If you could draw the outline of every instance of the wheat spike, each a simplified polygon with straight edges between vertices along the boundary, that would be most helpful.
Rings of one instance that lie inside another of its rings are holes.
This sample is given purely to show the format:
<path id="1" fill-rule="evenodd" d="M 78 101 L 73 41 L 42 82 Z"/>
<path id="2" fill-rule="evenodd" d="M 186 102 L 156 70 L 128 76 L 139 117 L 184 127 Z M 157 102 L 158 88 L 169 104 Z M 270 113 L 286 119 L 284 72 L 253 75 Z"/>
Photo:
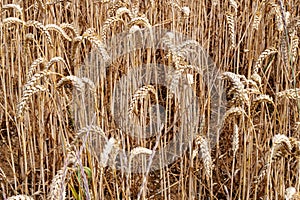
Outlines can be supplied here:
<path id="1" fill-rule="evenodd" d="M 262 81 L 261 77 L 258 73 L 254 73 L 251 75 L 251 79 L 257 83 L 259 87 L 261 87 Z"/>
<path id="2" fill-rule="evenodd" d="M 297 159 L 299 159 L 300 155 L 300 140 L 299 142 L 296 138 L 290 137 L 289 138 L 290 142 L 292 146 L 291 154 Z"/>
<path id="3" fill-rule="evenodd" d="M 109 18 L 105 21 L 103 27 L 102 25 L 101 38 L 102 42 L 106 43 L 104 42 L 106 42 L 106 37 L 108 36 L 106 36 L 108 31 L 112 25 L 114 23 L 119 21 L 123 21 L 123 20 L 117 17 L 113 17 Z"/>
<path id="4" fill-rule="evenodd" d="M 293 148 L 291 143 L 288 137 L 282 134 L 278 134 L 274 136 L 273 135 L 272 141 L 271 156 L 271 162 L 275 162 L 279 159 L 291 153 L 292 149 Z"/>
<path id="5" fill-rule="evenodd" d="M 41 30 L 43 34 L 45 34 L 47 42 L 52 48 L 53 46 L 53 44 L 50 34 L 46 28 L 43 24 L 37 21 L 35 21 L 29 20 L 28 22 L 27 20 L 25 25 L 28 26 L 32 26 L 36 28 L 37 29 Z"/>
<path id="6" fill-rule="evenodd" d="M 253 19 L 252 27 L 254 30 L 258 30 L 259 25 L 261 21 L 262 17 L 261 11 L 257 11 L 254 16 L 254 21 Z"/>
<path id="7" fill-rule="evenodd" d="M 106 141 L 108 140 L 107 137 L 101 127 L 92 125 L 90 126 L 89 126 L 82 128 L 77 132 L 75 137 L 71 144 L 74 144 L 76 142 L 88 133 L 94 132 L 100 134 L 100 136 L 102 136 Z"/>
<path id="8" fill-rule="evenodd" d="M 53 178 L 50 185 L 50 190 L 47 196 L 47 198 L 48 200 L 52 200 L 63 199 L 64 200 L 66 195 L 65 180 L 66 175 L 64 175 L 68 173 L 68 167 L 66 170 L 62 169 L 58 170 L 56 174 Z"/>
<path id="9" fill-rule="evenodd" d="M 36 69 L 37 66 L 45 62 L 45 59 L 43 58 L 39 58 L 35 60 L 34 60 L 30 67 L 29 68 L 26 78 L 26 79 L 28 82 L 31 78 L 33 74 Z"/>
<path id="10" fill-rule="evenodd" d="M 25 22 L 22 20 L 18 18 L 14 17 L 11 17 L 3 19 L 3 24 L 18 24 L 25 25 Z"/>
<path id="11" fill-rule="evenodd" d="M 49 62 L 46 64 L 45 69 L 48 70 L 54 63 L 61 62 L 66 66 L 67 66 L 64 59 L 61 57 L 55 57 L 51 58 Z"/>
<path id="12" fill-rule="evenodd" d="M 145 85 L 135 91 L 131 99 L 128 111 L 129 118 L 132 119 L 133 117 L 134 109 L 135 111 L 138 101 L 138 100 L 142 100 L 146 98 L 150 93 L 152 93 L 156 95 L 156 89 L 151 85 Z"/>
<path id="13" fill-rule="evenodd" d="M 262 64 L 266 57 L 267 57 L 278 52 L 276 48 L 272 47 L 267 49 L 266 49 L 261 53 L 254 66 L 253 70 L 253 74 L 258 73 L 258 70 L 261 68 Z"/>
<path id="14" fill-rule="evenodd" d="M 45 28 L 47 31 L 52 30 L 53 30 L 61 34 L 63 37 L 64 38 L 69 41 L 73 41 L 72 40 L 63 29 L 59 26 L 55 24 L 47 24 L 45 27 Z"/>
<path id="15" fill-rule="evenodd" d="M 297 99 L 299 99 L 300 97 L 300 88 L 296 88 L 294 89 L 290 89 L 286 90 L 276 93 L 276 96 L 279 98 Z"/>
<path id="16" fill-rule="evenodd" d="M 255 177 L 254 184 L 259 184 L 263 179 L 266 175 L 269 167 L 270 167 L 270 163 L 266 163 L 259 171 L 257 176 Z"/>
<path id="17" fill-rule="evenodd" d="M 128 9 L 125 7 L 120 7 L 122 8 L 118 8 L 116 11 L 116 13 L 115 17 L 118 18 L 122 18 L 123 15 L 126 14 L 130 17 L 130 19 L 134 18 L 134 16 L 132 12 Z"/>
<path id="18" fill-rule="evenodd" d="M 293 31 L 293 32 L 290 37 L 291 37 L 291 56 L 292 62 L 295 62 L 298 54 L 298 53 L 299 37 L 297 36 L 296 31 Z"/>
<path id="19" fill-rule="evenodd" d="M 235 158 L 236 153 L 239 148 L 239 128 L 237 124 L 235 123 L 234 122 L 233 131 L 233 140 L 232 145 L 234 156 Z"/>
<path id="20" fill-rule="evenodd" d="M 241 107 L 232 107 L 227 111 L 225 112 L 227 113 L 225 113 L 223 121 L 225 122 L 226 120 L 227 119 L 233 115 L 234 116 L 238 116 L 243 114 L 247 114 L 246 113 Z"/>
<path id="21" fill-rule="evenodd" d="M 147 18 L 143 17 L 138 17 L 131 19 L 131 21 L 129 23 L 129 27 L 133 26 L 134 25 L 142 25 L 149 29 L 153 28 L 152 27 Z"/>
<path id="22" fill-rule="evenodd" d="M 5 4 L 7 5 L 3 5 L 2 8 L 3 9 L 8 9 L 13 8 L 14 9 L 22 15 L 23 11 L 23 9 L 19 6 L 21 5 L 15 4 Z"/>
<path id="23" fill-rule="evenodd" d="M 33 197 L 25 195 L 17 195 L 9 197 L 8 196 L 7 200 L 34 200 Z"/>
<path id="24" fill-rule="evenodd" d="M 212 171 L 213 165 L 211 156 L 209 146 L 209 144 L 207 140 L 204 136 L 199 135 L 195 140 L 195 144 L 198 145 L 200 145 L 201 157 L 203 160 L 205 172 L 211 179 L 212 176 Z"/>
<path id="25" fill-rule="evenodd" d="M 237 14 L 238 6 L 237 2 L 234 0 L 229 0 L 229 4 L 234 10 L 235 14 Z"/>
<path id="26" fill-rule="evenodd" d="M 27 104 L 31 96 L 32 96 L 38 92 L 42 91 L 46 91 L 48 90 L 44 87 L 39 85 L 34 86 L 32 85 L 28 86 L 27 86 L 23 93 L 23 94 L 20 101 L 17 106 L 17 116 L 20 117 L 21 117 L 24 112 L 24 111 L 27 107 Z"/>
<path id="27" fill-rule="evenodd" d="M 257 105 L 263 102 L 269 103 L 273 105 L 274 105 L 274 103 L 272 97 L 271 97 L 268 95 L 260 94 L 259 96 L 253 99 L 253 103 L 252 104 L 253 108 L 256 108 Z"/>
<path id="28" fill-rule="evenodd" d="M 107 165 L 107 163 L 109 159 L 109 154 L 112 152 L 116 145 L 115 145 L 117 142 L 112 136 L 107 142 L 100 156 L 100 167 L 105 168 Z"/>
<path id="29" fill-rule="evenodd" d="M 290 187 L 286 189 L 285 192 L 285 200 L 300 200 L 300 193 L 298 192 L 297 192 L 296 188 L 292 187 Z"/>
<path id="30" fill-rule="evenodd" d="M 76 76 L 71 75 L 69 76 L 64 77 L 58 82 L 57 87 L 61 87 L 63 85 L 67 82 L 72 82 L 72 83 L 79 92 L 83 92 L 84 90 L 84 86 L 85 88 L 83 81 L 81 80 L 82 79 Z"/>
<path id="31" fill-rule="evenodd" d="M 132 161 L 132 160 L 136 155 L 143 154 L 151 155 L 153 152 L 152 150 L 144 147 L 136 147 L 130 151 L 130 153 L 129 160 Z"/>
<path id="32" fill-rule="evenodd" d="M 229 29 L 230 36 L 231 42 L 231 47 L 234 48 L 235 48 L 236 44 L 236 40 L 235 36 L 236 38 L 235 34 L 236 36 L 235 27 L 235 17 L 233 13 L 227 12 L 226 15 L 226 17 Z"/>
<path id="33" fill-rule="evenodd" d="M 100 53 L 105 62 L 107 62 L 111 59 L 107 51 L 105 46 L 101 41 L 98 36 L 94 31 L 93 29 L 87 29 L 85 33 L 82 36 L 83 39 L 86 39 L 90 41 L 96 48 Z"/>
<path id="34" fill-rule="evenodd" d="M 79 32 L 78 31 L 74 26 L 74 25 L 66 23 L 62 23 L 61 25 L 60 23 L 60 27 L 63 29 L 67 29 L 71 31 L 75 37 L 78 37 L 79 36 Z"/>

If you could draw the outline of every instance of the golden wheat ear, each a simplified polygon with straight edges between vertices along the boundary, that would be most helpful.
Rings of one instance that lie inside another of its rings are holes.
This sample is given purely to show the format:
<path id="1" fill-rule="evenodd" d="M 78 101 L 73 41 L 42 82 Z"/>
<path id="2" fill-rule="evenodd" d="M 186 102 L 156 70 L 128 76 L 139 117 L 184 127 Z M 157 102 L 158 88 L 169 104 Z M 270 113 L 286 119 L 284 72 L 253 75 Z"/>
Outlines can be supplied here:
<path id="1" fill-rule="evenodd" d="M 202 158 L 205 171 L 206 175 L 211 178 L 212 178 L 212 176 L 213 164 L 211 156 L 209 144 L 207 138 L 203 136 L 199 135 L 200 136 L 197 136 L 195 140 L 195 144 L 200 146 L 201 158 Z"/>
<path id="2" fill-rule="evenodd" d="M 7 200 L 34 200 L 34 198 L 30 196 L 24 195 L 16 195 L 14 196 L 8 197 Z"/>

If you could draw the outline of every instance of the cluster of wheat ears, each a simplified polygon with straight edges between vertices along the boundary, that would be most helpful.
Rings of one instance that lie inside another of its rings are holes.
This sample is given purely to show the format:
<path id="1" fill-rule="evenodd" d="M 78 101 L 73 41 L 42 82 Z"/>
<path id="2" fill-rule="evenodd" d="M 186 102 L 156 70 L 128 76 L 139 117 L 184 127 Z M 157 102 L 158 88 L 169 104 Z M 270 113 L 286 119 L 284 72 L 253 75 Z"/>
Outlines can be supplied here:
<path id="1" fill-rule="evenodd" d="M 0 198 L 9 200 L 17 199 L 210 199 L 300 199 L 299 159 L 300 153 L 300 123 L 299 46 L 300 4 L 295 0 L 252 1 L 248 0 L 207 1 L 199 0 L 186 1 L 172 0 L 161 1 L 149 0 L 73 0 L 33 0 L 19 1 L 3 0 L 0 4 L 1 11 L 0 24 L 0 61 Z M 194 116 L 184 105 L 196 104 L 200 112 Z M 162 64 L 169 72 L 157 71 L 153 76 L 152 69 Z M 184 82 L 191 89 L 193 96 L 180 87 Z M 120 88 L 125 88 L 125 97 L 116 95 Z M 125 38 L 120 44 L 114 43 L 114 38 Z M 207 58 L 205 62 L 199 58 L 199 52 Z M 165 112 L 160 113 L 157 104 L 164 107 Z M 124 77 L 129 77 L 126 83 L 122 82 Z M 155 76 L 157 82 L 148 81 Z M 137 77 L 131 75 L 136 69 Z M 138 133 L 138 137 L 134 137 L 132 132 Z M 183 135 L 190 137 L 187 142 Z"/>

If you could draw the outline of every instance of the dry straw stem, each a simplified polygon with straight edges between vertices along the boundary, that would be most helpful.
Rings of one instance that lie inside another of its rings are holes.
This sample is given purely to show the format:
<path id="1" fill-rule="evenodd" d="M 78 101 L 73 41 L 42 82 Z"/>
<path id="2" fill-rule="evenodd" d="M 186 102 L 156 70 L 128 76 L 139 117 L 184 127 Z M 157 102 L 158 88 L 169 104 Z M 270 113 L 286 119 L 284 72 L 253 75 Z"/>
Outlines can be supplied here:
<path id="1" fill-rule="evenodd" d="M 133 95 L 131 99 L 128 111 L 129 118 L 132 119 L 133 119 L 133 115 L 135 110 L 137 106 L 138 100 L 142 101 L 144 99 L 151 93 L 155 95 L 156 97 L 156 90 L 154 86 L 150 85 L 145 85 L 136 90 Z"/>
<path id="2" fill-rule="evenodd" d="M 262 66 L 262 64 L 266 57 L 267 58 L 269 56 L 278 52 L 276 48 L 272 47 L 267 49 L 266 49 L 261 53 L 254 66 L 253 70 L 253 74 L 258 73 L 259 70 Z"/>
<path id="3" fill-rule="evenodd" d="M 58 170 L 55 176 L 54 176 L 50 185 L 50 190 L 47 196 L 47 199 L 50 200 L 55 200 L 60 199 L 64 200 L 66 195 L 65 180 L 65 176 L 66 178 L 65 172 L 67 175 L 68 171 L 68 167 L 66 170 L 66 171 L 63 169 Z"/>
<path id="4" fill-rule="evenodd" d="M 201 157 L 203 161 L 205 172 L 211 179 L 212 176 L 212 171 L 213 165 L 211 156 L 210 151 L 209 144 L 206 138 L 206 137 L 199 135 L 195 140 L 195 144 L 200 146 Z"/>
<path id="5" fill-rule="evenodd" d="M 299 99 L 300 97 L 300 88 L 296 88 L 294 89 L 290 89 L 286 90 L 276 93 L 276 95 L 279 99 L 284 98 L 292 99 L 296 100 L 294 99 Z"/>
<path id="6" fill-rule="evenodd" d="M 45 27 L 47 31 L 52 30 L 53 30 L 59 33 L 63 36 L 63 38 L 69 41 L 73 41 L 72 40 L 63 29 L 59 26 L 55 24 L 47 24 Z"/>
<path id="7" fill-rule="evenodd" d="M 227 22 L 229 29 L 230 38 L 231 42 L 231 47 L 234 48 L 235 48 L 236 44 L 236 38 L 235 23 L 235 15 L 233 13 L 229 12 L 227 12 L 226 15 Z"/>
<path id="8" fill-rule="evenodd" d="M 34 200 L 34 198 L 30 196 L 24 195 L 15 195 L 17 196 L 12 196 L 7 198 L 7 200 Z"/>

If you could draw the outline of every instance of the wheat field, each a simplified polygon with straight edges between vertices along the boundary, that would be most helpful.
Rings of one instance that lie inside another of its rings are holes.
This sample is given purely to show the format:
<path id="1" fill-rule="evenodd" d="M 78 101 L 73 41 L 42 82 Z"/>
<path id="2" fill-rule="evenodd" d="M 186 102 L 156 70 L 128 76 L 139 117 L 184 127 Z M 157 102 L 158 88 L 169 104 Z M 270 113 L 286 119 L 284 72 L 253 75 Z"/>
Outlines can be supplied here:
<path id="1" fill-rule="evenodd" d="M 0 43 L 0 200 L 56 199 L 94 200 L 103 199 L 224 199 L 228 200 L 269 199 L 300 199 L 300 115 L 299 52 L 300 2 L 296 0 L 253 0 L 214 0 L 166 1 L 144 0 L 1 0 Z"/>

